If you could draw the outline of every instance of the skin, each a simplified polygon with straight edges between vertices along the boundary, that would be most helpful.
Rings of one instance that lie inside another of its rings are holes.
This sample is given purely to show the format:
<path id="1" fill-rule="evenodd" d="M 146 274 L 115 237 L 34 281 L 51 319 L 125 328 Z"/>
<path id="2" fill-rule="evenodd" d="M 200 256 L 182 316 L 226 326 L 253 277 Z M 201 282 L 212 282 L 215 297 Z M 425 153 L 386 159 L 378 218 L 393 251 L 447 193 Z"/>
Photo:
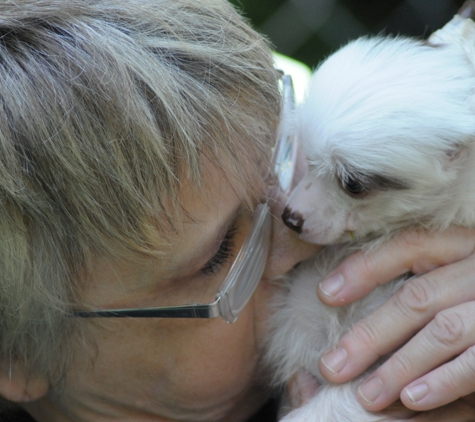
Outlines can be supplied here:
<path id="1" fill-rule="evenodd" d="M 48 393 L 41 395 L 36 391 L 22 398 L 37 399 L 23 405 L 38 421 L 176 421 L 244 421 L 261 406 L 267 397 L 268 391 L 258 369 L 266 327 L 267 303 L 276 287 L 270 283 L 268 274 L 262 281 L 247 307 L 236 323 L 228 324 L 220 318 L 204 320 L 154 319 L 94 319 L 87 322 L 94 346 L 78 352 L 66 379 L 64 394 L 58 397 Z M 194 222 L 186 221 L 178 228 L 163 256 L 149 264 L 140 263 L 119 263 L 106 258 L 99 259 L 86 288 L 83 302 L 104 308 L 150 306 L 162 293 L 179 303 L 185 301 L 193 284 L 207 282 L 213 286 L 209 293 L 215 295 L 219 282 L 230 266 L 226 265 L 215 275 L 207 279 L 199 271 L 214 254 L 242 201 L 208 162 L 203 193 L 184 185 L 182 195 L 185 209 L 191 213 Z M 275 228 L 273 243 L 280 245 L 269 261 L 269 266 L 278 261 L 280 265 L 268 272 L 273 278 L 283 273 L 315 251 L 315 247 L 303 244 L 288 230 Z M 249 220 L 244 217 L 237 219 L 236 249 L 240 246 Z M 280 225 L 280 219 L 274 219 L 274 223 Z"/>
<path id="2" fill-rule="evenodd" d="M 475 317 L 475 291 L 474 287 L 475 259 L 475 231 L 453 228 L 443 233 L 435 234 L 420 232 L 405 233 L 381 248 L 365 255 L 360 253 L 352 256 L 335 269 L 322 283 L 318 290 L 319 297 L 330 306 L 336 306 L 353 301 L 363 296 L 378 284 L 387 282 L 409 270 L 418 275 L 390 300 L 373 314 L 359 323 L 340 340 L 336 353 L 329 352 L 323 356 L 320 368 L 326 378 L 334 382 L 345 382 L 365 370 L 380 355 L 385 354 L 409 340 L 405 345 L 361 384 L 357 393 L 360 402 L 367 410 L 381 410 L 399 398 L 408 408 L 416 410 L 429 410 L 454 401 L 475 391 L 474 371 Z M 472 404 L 473 400 L 472 396 L 464 398 L 463 404 Z M 443 414 L 437 409 L 438 418 Z"/>
<path id="3" fill-rule="evenodd" d="M 229 325 L 219 318 L 207 320 L 120 319 L 88 320 L 88 331 L 92 339 L 77 351 L 75 360 L 66 377 L 63 395 L 52 395 L 47 381 L 25 375 L 19 367 L 14 367 L 11 375 L 4 370 L 0 375 L 0 393 L 9 399 L 20 403 L 39 421 L 237 421 L 245 421 L 267 398 L 265 379 L 259 371 L 259 360 L 266 331 L 267 304 L 276 287 L 271 281 L 315 252 L 315 248 L 302 242 L 276 218 L 274 222 L 273 246 L 264 278 L 244 312 L 235 324 Z M 470 257 L 475 247 L 475 233 L 454 230 L 438 236 L 406 235 L 371 255 L 352 257 L 336 270 L 344 276 L 345 282 L 339 293 L 329 296 L 320 289 L 319 296 L 328 303 L 338 305 L 362 296 L 378 283 L 408 270 L 430 277 L 426 294 L 426 306 L 401 323 L 409 299 L 396 297 L 385 306 L 386 311 L 371 317 L 342 339 L 341 346 L 347 350 L 345 363 L 339 371 L 329 372 L 323 364 L 322 372 L 337 382 L 346 380 L 363 370 L 378 353 L 384 353 L 422 328 L 421 333 L 412 340 L 420 343 L 429 328 L 423 328 L 439 310 L 466 303 L 474 267 Z M 193 217 L 193 223 L 183 222 L 161 259 L 148 264 L 115 262 L 106 258 L 100 258 L 88 282 L 84 302 L 103 308 L 149 306 L 160 296 L 185 297 L 197 282 L 204 282 L 200 269 L 214 253 L 242 201 L 225 183 L 213 167 L 209 166 L 202 194 L 187 186 L 183 187 L 183 203 Z M 384 383 L 380 398 L 369 407 L 376 410 L 396 400 L 402 388 L 419 376 L 418 368 L 423 368 L 428 358 L 416 350 L 404 348 L 377 373 Z M 423 421 L 468 421 L 475 417 L 472 403 L 460 400 L 440 410 L 419 415 L 396 409 L 402 420 Z M 317 391 L 317 386 L 305 376 L 299 376 L 290 390 L 298 396 L 291 401 L 297 406 Z M 424 378 L 430 383 L 433 401 L 441 403 L 440 373 L 434 372 Z M 462 278 L 466 274 L 460 293 L 450 291 L 446 278 Z M 244 214 L 238 221 L 237 249 L 244 233 L 247 219 Z M 401 371 L 397 356 L 403 352 L 412 364 L 408 371 Z M 284 197 L 272 202 L 274 214 L 279 215 Z M 437 341 L 427 336 L 426 342 L 437 349 Z M 459 389 L 457 382 L 454 395 L 472 391 Z M 401 399 L 410 408 L 418 407 L 407 403 L 403 392 Z M 428 361 L 433 368 L 442 364 Z M 210 279 L 211 286 L 220 283 Z M 398 318 L 391 317 L 399 309 Z"/>

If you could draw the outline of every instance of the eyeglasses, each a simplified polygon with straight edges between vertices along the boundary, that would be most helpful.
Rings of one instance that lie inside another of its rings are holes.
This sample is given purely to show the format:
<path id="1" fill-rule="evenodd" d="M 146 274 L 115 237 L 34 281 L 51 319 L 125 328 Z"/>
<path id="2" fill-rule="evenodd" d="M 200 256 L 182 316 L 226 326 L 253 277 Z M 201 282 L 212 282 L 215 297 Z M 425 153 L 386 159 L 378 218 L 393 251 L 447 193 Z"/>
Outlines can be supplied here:
<path id="1" fill-rule="evenodd" d="M 229 323 L 235 322 L 246 306 L 260 281 L 265 268 L 270 246 L 271 222 L 269 203 L 265 202 L 258 205 L 256 209 L 247 235 L 229 271 L 220 287 L 213 302 L 204 304 L 199 303 L 177 306 L 160 307 L 73 311 L 71 316 L 80 317 L 120 317 L 143 318 L 210 318 L 221 317 Z M 282 110 L 277 139 L 273 154 L 271 172 L 273 169 L 272 180 L 275 188 L 279 189 L 287 195 L 290 191 L 296 163 L 297 147 L 289 122 L 289 117 L 294 107 L 294 95 L 291 77 L 287 75 L 282 75 L 279 81 L 283 99 Z"/>

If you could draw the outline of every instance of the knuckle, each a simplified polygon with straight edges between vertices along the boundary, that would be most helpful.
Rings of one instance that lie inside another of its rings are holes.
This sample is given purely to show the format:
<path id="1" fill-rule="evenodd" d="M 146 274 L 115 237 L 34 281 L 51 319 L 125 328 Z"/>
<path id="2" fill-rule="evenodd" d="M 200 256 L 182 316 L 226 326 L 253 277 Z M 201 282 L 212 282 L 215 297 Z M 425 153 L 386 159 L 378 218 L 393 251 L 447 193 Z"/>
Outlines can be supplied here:
<path id="1" fill-rule="evenodd" d="M 446 370 L 445 372 L 444 370 L 443 376 L 440 377 L 438 381 L 440 383 L 439 388 L 442 391 L 449 391 L 453 392 L 454 391 L 458 388 L 459 384 L 454 373 L 450 370 Z"/>
<path id="2" fill-rule="evenodd" d="M 357 278 L 363 280 L 369 278 L 377 272 L 378 266 L 378 262 L 373 255 L 373 254 L 368 251 L 360 251 L 352 254 L 351 260 L 347 260 L 346 263 L 348 266 L 347 271 L 353 273 L 353 277 L 357 276 Z"/>
<path id="3" fill-rule="evenodd" d="M 405 315 L 407 313 L 412 314 L 426 314 L 430 309 L 432 304 L 430 291 L 431 285 L 425 277 L 421 277 L 405 284 L 395 296 L 396 304 Z"/>
<path id="4" fill-rule="evenodd" d="M 400 237 L 401 247 L 414 246 L 418 247 L 422 246 L 426 242 L 428 234 L 424 231 L 419 229 L 412 230 L 408 230 L 403 232 Z"/>
<path id="5" fill-rule="evenodd" d="M 376 329 L 370 321 L 366 320 L 366 321 L 358 323 L 354 325 L 351 331 L 353 338 L 357 340 L 357 342 L 363 346 L 366 350 L 375 348 L 374 346 L 378 344 L 379 337 Z"/>
<path id="6" fill-rule="evenodd" d="M 414 368 L 412 364 L 410 359 L 405 355 L 400 353 L 396 353 L 390 360 L 391 364 L 391 373 L 396 374 L 399 376 L 407 374 L 413 374 Z"/>
<path id="7" fill-rule="evenodd" d="M 448 347 L 452 347 L 462 342 L 465 336 L 465 326 L 463 320 L 459 314 L 451 310 L 437 313 L 431 324 L 429 324 L 430 331 L 435 340 L 440 344 Z"/>
<path id="8" fill-rule="evenodd" d="M 462 354 L 459 360 L 460 368 L 460 372 L 466 377 L 473 380 L 475 373 L 475 346 L 471 346 Z"/>
<path id="9" fill-rule="evenodd" d="M 473 346 L 471 349 L 467 349 L 461 356 L 451 361 L 455 364 L 448 364 L 443 366 L 441 372 L 433 382 L 434 388 L 445 394 L 448 392 L 454 396 L 461 397 L 473 392 L 473 378 L 475 374 L 475 349 Z"/>

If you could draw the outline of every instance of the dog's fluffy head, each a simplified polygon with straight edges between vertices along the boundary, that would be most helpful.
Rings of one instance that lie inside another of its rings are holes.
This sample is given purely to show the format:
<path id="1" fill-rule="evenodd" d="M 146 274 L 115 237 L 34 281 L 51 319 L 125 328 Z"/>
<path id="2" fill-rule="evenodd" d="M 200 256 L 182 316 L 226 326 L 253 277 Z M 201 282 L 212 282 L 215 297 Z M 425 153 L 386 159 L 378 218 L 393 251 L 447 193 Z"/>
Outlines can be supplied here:
<path id="1" fill-rule="evenodd" d="M 315 243 L 333 243 L 393 231 L 399 227 L 415 222 L 432 225 L 435 215 L 445 202 L 452 202 L 451 189 L 468 154 L 472 140 L 475 139 L 475 71 L 462 49 L 454 45 L 434 47 L 423 42 L 404 38 L 379 38 L 360 38 L 342 48 L 323 63 L 315 73 L 311 81 L 307 99 L 297 110 L 296 121 L 298 136 L 308 160 L 309 171 L 290 198 L 286 217 L 290 224 L 297 218 L 299 222 L 294 228 L 301 232 L 301 237 Z"/>

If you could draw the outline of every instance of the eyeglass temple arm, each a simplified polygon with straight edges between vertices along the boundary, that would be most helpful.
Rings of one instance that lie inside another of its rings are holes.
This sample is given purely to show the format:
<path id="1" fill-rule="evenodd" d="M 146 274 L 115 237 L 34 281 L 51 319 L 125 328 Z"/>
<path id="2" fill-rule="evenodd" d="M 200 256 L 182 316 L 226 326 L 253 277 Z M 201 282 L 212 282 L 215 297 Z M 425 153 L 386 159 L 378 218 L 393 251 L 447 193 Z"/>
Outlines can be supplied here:
<path id="1" fill-rule="evenodd" d="M 95 317 L 120 317 L 147 318 L 155 317 L 164 318 L 213 318 L 221 316 L 218 304 L 219 300 L 217 300 L 210 304 L 198 304 L 179 306 L 153 308 L 131 309 L 102 310 L 94 311 L 73 311 L 71 316 L 78 317 L 90 318 Z"/>

